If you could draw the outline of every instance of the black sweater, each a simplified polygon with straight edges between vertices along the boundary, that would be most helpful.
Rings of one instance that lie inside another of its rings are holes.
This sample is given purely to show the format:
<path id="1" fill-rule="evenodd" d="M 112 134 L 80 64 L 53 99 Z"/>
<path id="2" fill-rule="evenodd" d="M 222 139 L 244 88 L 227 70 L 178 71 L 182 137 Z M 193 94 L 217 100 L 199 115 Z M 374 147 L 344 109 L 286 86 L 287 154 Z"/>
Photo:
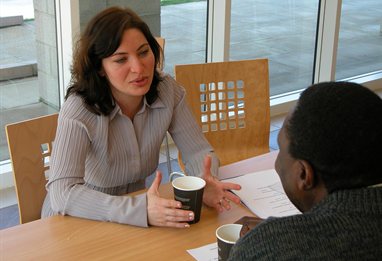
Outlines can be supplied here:
<path id="1" fill-rule="evenodd" d="M 382 260 L 382 187 L 338 191 L 329 195 L 310 211 L 303 214 L 279 218 L 269 218 L 260 224 L 238 241 L 231 251 L 230 259 L 235 261 L 242 260 Z"/>

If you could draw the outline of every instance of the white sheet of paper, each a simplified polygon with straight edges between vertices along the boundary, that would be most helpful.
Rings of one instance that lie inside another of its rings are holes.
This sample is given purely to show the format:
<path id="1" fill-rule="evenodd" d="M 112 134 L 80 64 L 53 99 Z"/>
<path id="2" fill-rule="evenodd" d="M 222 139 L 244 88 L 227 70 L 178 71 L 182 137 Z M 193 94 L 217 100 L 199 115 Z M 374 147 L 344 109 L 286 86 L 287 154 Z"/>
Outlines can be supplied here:
<path id="1" fill-rule="evenodd" d="M 217 261 L 218 259 L 218 255 L 217 244 L 216 242 L 198 248 L 187 250 L 188 253 L 192 256 L 198 261 Z"/>
<path id="2" fill-rule="evenodd" d="M 232 191 L 239 196 L 242 201 L 254 214 L 263 219 L 273 216 L 278 217 L 299 214 L 300 212 L 290 201 L 283 189 L 279 176 L 274 169 L 251 173 L 241 176 L 223 180 L 229 182 L 237 183 L 241 185 L 241 190 Z"/>

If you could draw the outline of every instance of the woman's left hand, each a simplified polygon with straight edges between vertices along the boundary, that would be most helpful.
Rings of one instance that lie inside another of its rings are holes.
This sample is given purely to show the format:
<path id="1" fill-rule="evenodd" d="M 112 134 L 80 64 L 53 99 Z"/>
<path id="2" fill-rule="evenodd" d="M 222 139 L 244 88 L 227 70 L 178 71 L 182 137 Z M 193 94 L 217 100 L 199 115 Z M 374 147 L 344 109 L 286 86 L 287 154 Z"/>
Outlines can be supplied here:
<path id="1" fill-rule="evenodd" d="M 217 211 L 221 212 L 225 210 L 229 210 L 231 208 L 230 203 L 231 201 L 237 204 L 240 204 L 240 198 L 231 192 L 231 190 L 240 190 L 241 186 L 238 184 L 226 182 L 222 182 L 212 175 L 210 170 L 211 168 L 211 156 L 207 155 L 204 160 L 204 172 L 202 178 L 206 181 L 206 185 L 204 191 L 203 198 L 203 202 L 210 207 L 214 207 Z"/>

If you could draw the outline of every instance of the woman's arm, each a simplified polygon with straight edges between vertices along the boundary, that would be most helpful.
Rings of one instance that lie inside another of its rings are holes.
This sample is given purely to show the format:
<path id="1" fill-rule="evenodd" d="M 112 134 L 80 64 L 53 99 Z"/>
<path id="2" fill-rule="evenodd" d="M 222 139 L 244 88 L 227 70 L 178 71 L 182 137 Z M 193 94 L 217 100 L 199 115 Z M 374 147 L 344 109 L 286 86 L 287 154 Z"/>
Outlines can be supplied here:
<path id="1" fill-rule="evenodd" d="M 53 146 L 50 175 L 47 187 L 51 205 L 53 212 L 64 215 L 68 215 L 97 220 L 108 221 L 143 226 L 148 226 L 147 222 L 146 195 L 144 194 L 134 197 L 128 196 L 114 196 L 94 190 L 85 186 L 85 162 L 91 146 L 91 140 L 87 126 L 80 120 L 72 118 L 72 110 L 76 113 L 83 113 L 84 108 L 81 108 L 75 104 L 68 104 L 61 109 L 56 137 Z"/>
<path id="2" fill-rule="evenodd" d="M 241 187 L 237 184 L 219 181 L 217 177 L 219 162 L 217 157 L 212 148 L 204 136 L 201 129 L 194 118 L 189 107 L 186 103 L 185 94 L 186 96 L 185 90 L 174 82 L 175 103 L 172 121 L 169 130 L 177 146 L 182 153 L 182 157 L 185 161 L 186 171 L 188 175 L 200 176 L 204 178 L 206 182 L 203 198 L 203 202 L 209 206 L 221 211 L 230 209 L 230 200 L 238 204 L 240 203 L 239 197 L 232 193 L 231 190 L 239 190 Z"/>
<path id="3" fill-rule="evenodd" d="M 203 163 L 205 155 L 211 155 L 212 163 L 211 172 L 216 177 L 218 173 L 219 161 L 211 146 L 204 136 L 200 127 L 197 123 L 186 101 L 186 93 L 184 89 L 174 81 L 168 81 L 168 84 L 171 84 L 174 91 L 174 100 L 173 115 L 169 131 L 175 143 L 182 155 L 182 160 L 184 161 L 187 174 L 195 176 L 202 176 L 203 170 Z"/>

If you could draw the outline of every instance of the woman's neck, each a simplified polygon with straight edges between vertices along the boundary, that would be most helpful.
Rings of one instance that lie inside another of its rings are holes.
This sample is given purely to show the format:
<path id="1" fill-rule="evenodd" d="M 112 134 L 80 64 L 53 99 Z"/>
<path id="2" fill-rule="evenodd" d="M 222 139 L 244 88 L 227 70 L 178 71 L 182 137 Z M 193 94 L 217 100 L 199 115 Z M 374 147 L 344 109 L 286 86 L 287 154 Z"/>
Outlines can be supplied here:
<path id="1" fill-rule="evenodd" d="M 118 104 L 123 114 L 127 116 L 132 120 L 134 119 L 134 117 L 141 107 L 143 102 L 143 96 L 141 97 L 134 97 L 127 99 L 120 100 L 122 99 L 116 99 L 116 103 Z"/>

